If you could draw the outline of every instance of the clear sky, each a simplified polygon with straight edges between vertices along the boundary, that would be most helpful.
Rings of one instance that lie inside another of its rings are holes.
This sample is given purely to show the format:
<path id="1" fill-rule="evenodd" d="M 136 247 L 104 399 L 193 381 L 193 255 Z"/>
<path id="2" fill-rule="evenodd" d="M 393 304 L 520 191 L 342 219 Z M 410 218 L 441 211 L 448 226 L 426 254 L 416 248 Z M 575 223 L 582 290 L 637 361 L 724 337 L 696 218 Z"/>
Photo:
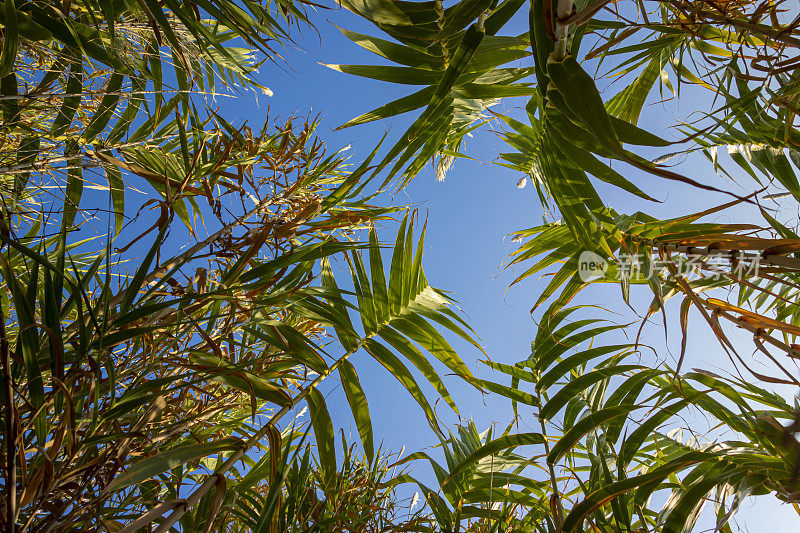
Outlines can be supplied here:
<path id="1" fill-rule="evenodd" d="M 424 265 L 431 284 L 454 293 L 492 360 L 511 363 L 527 358 L 536 326 L 528 311 L 545 284 L 534 277 L 506 290 L 519 272 L 502 271 L 501 264 L 514 247 L 507 234 L 542 223 L 542 209 L 533 186 L 517 190 L 518 174 L 491 163 L 500 151 L 511 151 L 492 131 L 486 130 L 467 140 L 462 150 L 480 161 L 456 160 L 443 184 L 436 181 L 430 168 L 393 199 L 398 204 L 412 203 L 429 216 Z M 273 97 L 249 94 L 235 100 L 217 99 L 228 119 L 235 124 L 245 121 L 260 126 L 269 105 L 272 117 L 313 116 L 320 113 L 322 127 L 317 131 L 332 151 L 351 144 L 354 163 L 369 152 L 387 128 L 391 129 L 390 140 L 398 137 L 416 115 L 333 132 L 334 128 L 355 116 L 412 91 L 407 87 L 346 75 L 324 67 L 318 63 L 378 63 L 379 58 L 348 41 L 333 24 L 376 35 L 374 27 L 346 11 L 333 10 L 311 13 L 319 33 L 306 28 L 296 38 L 301 48 L 285 49 L 283 70 L 267 64 L 262 69 L 264 82 L 273 91 Z M 416 450 L 437 442 L 415 403 L 384 369 L 362 352 L 354 359 L 367 393 L 376 437 L 392 450 Z M 673 216 L 699 211 L 728 199 L 633 173 L 637 184 L 665 203 L 650 205 L 618 190 L 598 185 L 598 191 L 607 203 L 623 213 L 643 209 L 656 216 Z M 484 397 L 452 378 L 445 380 L 466 418 L 474 418 L 480 431 L 495 422 L 501 430 L 512 417 L 509 402 L 493 397 Z M 767 501 L 754 506 L 748 501 L 738 522 L 752 531 L 761 531 L 767 519 L 774 531 L 788 531 L 799 522 L 792 508 Z M 729 369 L 730 365 L 703 324 L 690 330 L 686 368 Z M 641 125 L 654 132 L 669 135 L 663 128 L 677 116 L 686 116 L 698 102 L 708 102 L 708 95 L 689 90 L 678 108 L 673 103 L 647 105 Z M 659 359 L 674 364 L 680 345 L 678 321 L 672 320 L 667 351 L 660 323 L 646 328 L 642 341 L 657 346 Z M 580 296 L 580 303 L 599 303 L 625 315 L 627 322 L 637 317 L 623 306 L 618 286 L 600 286 L 591 288 Z M 328 400 L 336 424 L 342 425 L 356 435 L 342 392 L 333 389 Z M 473 371 L 489 379 L 504 380 L 476 362 L 480 354 L 472 347 L 453 339 L 453 344 Z M 696 160 L 683 163 L 694 178 L 710 183 L 722 183 L 709 166 Z M 632 306 L 642 315 L 651 299 L 648 288 L 633 292 Z M 527 31 L 527 16 L 514 20 L 503 32 L 517 35 Z M 522 98 L 506 100 L 495 110 L 514 113 L 526 103 Z M 441 401 L 436 410 L 450 424 L 457 422 Z M 392 239 L 396 229 L 388 224 L 382 238 Z M 606 90 L 605 97 L 615 94 L 621 86 L 616 85 Z M 519 431 L 538 429 L 525 427 L 524 412 Z M 522 59 L 518 66 L 531 66 L 531 59 Z M 782 213 L 784 221 L 797 214 Z M 739 211 L 737 218 L 753 215 Z M 671 317 L 680 302 L 674 301 Z M 423 465 L 416 471 L 424 478 Z M 740 334 L 743 347 L 748 338 Z"/>

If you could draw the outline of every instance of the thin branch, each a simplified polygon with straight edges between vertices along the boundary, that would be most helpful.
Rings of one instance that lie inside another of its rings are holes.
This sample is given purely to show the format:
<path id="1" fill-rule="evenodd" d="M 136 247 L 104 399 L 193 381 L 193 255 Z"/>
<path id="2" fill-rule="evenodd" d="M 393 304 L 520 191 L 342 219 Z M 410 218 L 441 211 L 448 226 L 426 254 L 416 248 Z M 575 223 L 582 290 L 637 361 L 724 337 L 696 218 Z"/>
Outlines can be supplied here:
<path id="1" fill-rule="evenodd" d="M 6 533 L 12 533 L 16 531 L 17 504 L 16 499 L 16 459 L 17 455 L 16 446 L 17 423 L 14 411 L 10 355 L 6 336 L 5 319 L 0 309 L 0 358 L 2 362 L 4 391 L 5 395 L 5 407 L 6 471 Z"/>

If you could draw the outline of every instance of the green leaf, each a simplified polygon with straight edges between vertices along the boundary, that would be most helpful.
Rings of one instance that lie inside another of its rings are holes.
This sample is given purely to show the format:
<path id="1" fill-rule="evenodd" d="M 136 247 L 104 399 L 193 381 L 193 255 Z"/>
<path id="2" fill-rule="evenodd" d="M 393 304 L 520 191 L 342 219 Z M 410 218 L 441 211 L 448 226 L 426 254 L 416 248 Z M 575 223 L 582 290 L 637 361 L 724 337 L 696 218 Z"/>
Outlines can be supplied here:
<path id="1" fill-rule="evenodd" d="M 409 337 L 438 359 L 457 375 L 470 382 L 474 380 L 474 377 L 465 364 L 445 338 L 432 326 L 422 318 L 413 314 L 407 314 L 399 318 L 391 320 L 391 325 L 398 331 Z"/>
<path id="2" fill-rule="evenodd" d="M 518 389 L 514 387 L 510 387 L 486 380 L 478 379 L 477 384 L 482 388 L 510 399 L 514 402 L 517 402 L 532 406 L 539 406 L 540 404 L 539 399 L 530 394 Z"/>
<path id="3" fill-rule="evenodd" d="M 461 0 L 451 8 L 445 10 L 445 16 L 444 25 L 436 37 L 436 40 L 445 40 L 459 32 L 468 24 L 477 18 L 483 12 L 488 9 L 494 0 Z"/>
<path id="4" fill-rule="evenodd" d="M 643 443 L 652 436 L 659 426 L 665 423 L 671 418 L 678 415 L 681 410 L 690 404 L 690 400 L 682 400 L 659 409 L 652 414 L 627 437 L 622 443 L 620 447 L 618 462 L 626 469 Z"/>
<path id="5" fill-rule="evenodd" d="M 331 311 L 334 317 L 333 326 L 342 345 L 349 351 L 356 349 L 358 342 L 358 336 L 354 329 L 334 276 L 331 269 L 329 260 L 326 256 L 321 262 L 322 268 L 322 279 L 323 285 L 330 294 Z"/>
<path id="6" fill-rule="evenodd" d="M 243 445 L 242 441 L 236 438 L 226 438 L 209 443 L 191 444 L 176 447 L 134 463 L 118 475 L 106 488 L 106 492 L 111 492 L 119 490 L 152 478 L 177 466 L 188 463 L 215 453 L 237 450 Z"/>
<path id="7" fill-rule="evenodd" d="M 120 171 L 118 167 L 108 166 L 104 168 L 106 177 L 108 181 L 109 193 L 111 197 L 114 214 L 114 237 L 118 236 L 124 225 L 125 221 L 125 185 Z"/>
<path id="8" fill-rule="evenodd" d="M 336 27 L 348 38 L 359 46 L 393 62 L 410 67 L 437 70 L 443 70 L 444 61 L 442 57 L 428 54 L 410 47 L 401 45 L 393 42 L 348 30 Z"/>
<path id="9" fill-rule="evenodd" d="M 319 458 L 325 478 L 326 490 L 333 490 L 336 482 L 337 468 L 334 440 L 334 431 L 332 422 L 323 395 L 315 388 L 309 392 L 306 399 L 310 412 L 312 424 L 317 445 Z"/>
<path id="10" fill-rule="evenodd" d="M 64 202 L 64 213 L 62 217 L 62 227 L 66 229 L 70 229 L 74 223 L 75 217 L 78 212 L 83 192 L 83 175 L 79 143 L 73 139 L 68 139 L 65 148 L 65 153 L 70 158 L 66 161 L 69 166 Z"/>
<path id="11" fill-rule="evenodd" d="M 372 281 L 372 292 L 374 300 L 374 307 L 378 324 L 384 324 L 388 322 L 390 311 L 389 299 L 386 282 L 380 247 L 374 227 L 370 227 L 369 234 L 369 254 L 370 270 Z"/>
<path id="12" fill-rule="evenodd" d="M 700 452 L 690 452 L 674 460 L 665 465 L 638 476 L 610 483 L 591 493 L 583 500 L 574 506 L 564 519 L 563 528 L 565 533 L 574 532 L 587 515 L 618 496 L 643 485 L 651 485 L 656 484 L 671 474 L 678 472 L 690 465 L 714 456 L 711 454 Z"/>
<path id="13" fill-rule="evenodd" d="M 105 94 L 96 112 L 82 134 L 82 142 L 87 143 L 91 143 L 105 128 L 114 114 L 120 96 L 119 92 L 121 88 L 124 77 L 120 74 L 115 72 L 111 76 L 104 89 Z"/>
<path id="14" fill-rule="evenodd" d="M 343 5 L 349 9 L 374 22 L 379 24 L 396 25 L 410 25 L 414 23 L 408 12 L 411 7 L 411 2 L 397 2 L 390 0 L 344 0 Z M 432 5 L 433 2 L 424 2 Z"/>
<path id="15" fill-rule="evenodd" d="M 370 462 L 374 459 L 374 453 L 373 432 L 368 403 L 357 374 L 352 364 L 345 360 L 340 365 L 338 369 L 341 381 L 357 427 L 366 454 Z"/>
<path id="16" fill-rule="evenodd" d="M 169 224 L 164 220 L 160 227 L 157 235 L 147 254 L 137 269 L 128 286 L 125 290 L 124 294 L 120 307 L 119 313 L 123 314 L 129 310 L 142 287 L 151 265 L 164 240 Z"/>
<path id="17" fill-rule="evenodd" d="M 425 396 L 422 392 L 413 376 L 397 357 L 389 350 L 373 339 L 367 339 L 364 344 L 365 350 L 388 370 L 404 387 L 412 396 L 422 408 L 431 427 L 437 429 L 436 418 L 434 412 Z"/>
<path id="18" fill-rule="evenodd" d="M 531 42 L 534 53 L 537 82 L 537 87 L 542 95 L 546 94 L 547 88 L 550 80 L 547 75 L 547 63 L 550 56 L 554 49 L 554 42 L 548 34 L 545 13 L 552 13 L 552 8 L 545 10 L 545 2 L 552 4 L 551 0 L 531 0 L 529 14 L 529 38 Z M 550 20 L 552 25 L 552 14 Z"/>
<path id="19" fill-rule="evenodd" d="M 441 73 L 425 69 L 406 67 L 386 66 L 380 65 L 347 65 L 325 64 L 327 67 L 340 72 L 373 79 L 383 81 L 401 84 L 418 85 L 431 85 L 437 83 L 441 77 Z"/>
<path id="20" fill-rule="evenodd" d="M 399 314 L 403 305 L 403 299 L 404 265 L 405 252 L 404 248 L 404 244 L 406 236 L 406 229 L 408 218 L 408 213 L 404 217 L 397 235 L 392 257 L 389 274 L 388 301 L 390 308 L 390 313 L 395 316 Z"/>
<path id="21" fill-rule="evenodd" d="M 582 122 L 586 127 L 605 147 L 614 152 L 622 153 L 622 146 L 600 95 L 591 76 L 584 71 L 573 57 L 569 56 L 560 62 L 552 57 L 548 59 L 547 68 L 548 75 L 569 108 Z"/>
<path id="22" fill-rule="evenodd" d="M 5 0 L 4 7 L 3 25 L 5 26 L 3 35 L 2 52 L 0 52 L 0 78 L 7 76 L 14 70 L 14 63 L 16 58 L 19 41 L 17 11 L 15 4 L 15 0 Z"/>
<path id="23" fill-rule="evenodd" d="M 379 335 L 387 342 L 399 353 L 409 360 L 423 375 L 433 386 L 436 390 L 454 411 L 458 414 L 458 409 L 456 405 L 444 383 L 432 365 L 421 351 L 409 340 L 401 334 L 390 327 L 381 327 Z"/>
<path id="24" fill-rule="evenodd" d="M 453 478 L 463 472 L 482 459 L 488 456 L 497 454 L 499 452 L 513 449 L 520 446 L 544 444 L 546 438 L 540 433 L 519 433 L 500 437 L 486 443 L 466 457 L 454 468 L 450 470 L 449 477 Z"/>
<path id="25" fill-rule="evenodd" d="M 19 326 L 14 352 L 18 354 L 22 360 L 26 371 L 25 382 L 28 390 L 29 400 L 35 409 L 42 407 L 45 401 L 44 385 L 40 367 L 39 355 L 40 343 L 35 312 L 35 298 L 38 285 L 38 262 L 34 262 L 28 281 L 27 288 L 22 285 L 4 256 L 3 262 L 6 285 L 11 289 L 11 294 Z M 38 440 L 43 447 L 47 436 L 47 424 L 44 413 L 40 413 L 33 422 Z"/>
<path id="26" fill-rule="evenodd" d="M 605 408 L 598 411 L 590 413 L 579 421 L 567 431 L 551 450 L 547 457 L 548 464 L 555 464 L 576 445 L 578 441 L 591 431 L 611 420 L 617 417 L 625 416 L 632 410 L 638 407 L 634 405 L 624 405 Z"/>
<path id="27" fill-rule="evenodd" d="M 665 140 L 624 120 L 621 120 L 610 114 L 610 119 L 619 138 L 624 143 L 644 146 L 661 147 L 669 146 L 673 144 Z"/>
<path id="28" fill-rule="evenodd" d="M 526 84 L 500 85 L 477 83 L 467 83 L 454 88 L 455 93 L 462 98 L 485 100 L 496 99 L 510 97 L 529 96 L 537 93 L 537 87 L 531 87 Z"/>
<path id="29" fill-rule="evenodd" d="M 200 352 L 196 352 L 189 355 L 189 360 L 194 363 L 203 367 L 202 371 L 210 373 L 211 380 L 230 386 L 262 400 L 282 406 L 291 405 L 291 398 L 284 388 L 268 381 L 242 368 L 245 364 L 234 364 L 211 355 Z"/>
<path id="30" fill-rule="evenodd" d="M 65 134 L 69 128 L 81 101 L 81 94 L 83 91 L 83 64 L 79 61 L 75 60 L 70 63 L 70 68 L 65 91 L 66 95 L 50 129 L 50 133 L 53 137 L 58 138 Z"/>
<path id="31" fill-rule="evenodd" d="M 429 86 L 407 96 L 400 98 L 361 115 L 336 128 L 338 130 L 361 124 L 363 124 L 377 120 L 394 116 L 418 109 L 428 104 L 435 91 L 435 87 Z"/>
<path id="32" fill-rule="evenodd" d="M 545 405 L 539 413 L 539 418 L 545 420 L 549 420 L 563 407 L 571 400 L 577 397 L 592 385 L 603 380 L 631 371 L 644 369 L 645 367 L 638 365 L 617 365 L 608 367 L 597 369 L 585 374 L 575 377 L 559 388 L 549 401 Z"/>
<path id="33" fill-rule="evenodd" d="M 653 86 L 660 78 L 661 72 L 666 61 L 667 54 L 660 54 L 649 62 L 636 79 L 608 101 L 606 107 L 609 113 L 625 122 L 633 125 L 637 124 L 644 103 Z"/>

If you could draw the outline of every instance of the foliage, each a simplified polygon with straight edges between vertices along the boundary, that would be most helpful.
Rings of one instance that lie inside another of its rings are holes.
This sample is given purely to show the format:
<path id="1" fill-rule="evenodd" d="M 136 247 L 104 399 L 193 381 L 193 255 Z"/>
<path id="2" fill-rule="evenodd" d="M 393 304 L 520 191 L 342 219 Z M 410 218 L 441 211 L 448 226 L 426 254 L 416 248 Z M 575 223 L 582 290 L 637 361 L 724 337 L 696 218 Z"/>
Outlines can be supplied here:
<path id="1" fill-rule="evenodd" d="M 546 212 L 556 214 L 542 225 L 516 232 L 520 244 L 507 265 L 524 268 L 515 283 L 538 272 L 551 275 L 533 310 L 546 304 L 530 357 L 514 365 L 485 361 L 492 369 L 511 378 L 510 385 L 482 381 L 483 387 L 512 401 L 515 422 L 539 418 L 541 433 L 504 434 L 445 467 L 433 467 L 447 502 L 429 504 L 439 530 L 524 531 L 691 531 L 706 500 L 714 500 L 717 530 L 730 531 L 730 519 L 745 496 L 771 494 L 795 504 L 798 476 L 797 405 L 775 391 L 797 386 L 798 283 L 798 235 L 763 202 L 776 201 L 792 210 L 800 196 L 797 177 L 796 100 L 799 25 L 795 7 L 785 1 L 632 2 L 532 0 L 529 13 L 530 32 L 524 37 L 502 37 L 503 25 L 522 4 L 461 1 L 441 12 L 441 4 L 370 1 L 352 8 L 401 43 L 372 50 L 394 63 L 441 74 L 430 79 L 415 71 L 414 79 L 435 88 L 436 95 L 414 105 L 426 108 L 386 157 L 399 157 L 388 177 L 404 168 L 404 184 L 421 170 L 418 160 L 463 155 L 452 152 L 465 131 L 479 126 L 481 113 L 474 114 L 468 126 L 438 120 L 443 100 L 457 98 L 474 75 L 486 80 L 507 75 L 502 63 L 484 64 L 469 54 L 489 42 L 528 37 L 534 77 L 512 80 L 536 88 L 522 114 L 488 112 L 505 129 L 501 136 L 511 149 L 497 163 L 523 173 L 521 185 L 531 178 Z M 592 283 L 618 283 L 626 304 L 635 285 L 649 286 L 653 298 L 639 332 L 654 313 L 678 322 L 684 337 L 676 366 L 645 356 L 639 343 L 620 345 L 603 342 L 600 333 L 626 327 L 585 318 L 567 304 Z M 631 178 L 635 175 L 667 180 L 682 191 L 687 187 L 727 196 L 728 203 L 666 221 L 643 212 L 621 213 L 622 201 L 608 206 L 595 188 L 599 181 L 649 201 L 656 195 Z M 497 458 L 524 444 L 536 459 L 523 473 L 530 482 L 550 479 L 544 494 L 517 482 L 496 490 L 473 475 L 464 487 L 484 514 L 480 521 L 461 526 L 463 501 L 452 497 L 452 481 L 471 471 L 476 459 Z M 740 375 L 724 376 L 699 369 L 682 374 L 689 317 L 695 312 L 718 340 Z M 685 96 L 695 116 L 671 125 L 675 137 L 669 141 L 637 125 L 656 85 L 663 100 Z M 437 11 L 437 40 L 444 50 L 458 50 L 458 62 L 435 47 L 399 37 L 399 28 L 413 27 L 417 11 Z M 743 347 L 729 338 L 730 325 L 750 331 L 760 360 L 740 355 Z M 705 156 L 714 172 L 731 181 L 722 187 L 697 178 L 698 155 Z M 690 431 L 686 417 L 705 417 L 708 432 L 683 441 L 673 429 Z M 341 70 L 390 81 L 380 73 L 407 67 L 361 67 Z M 624 88 L 608 99 L 597 87 L 611 78 L 622 78 Z M 691 176 L 668 167 L 674 157 L 692 162 Z M 407 60 L 421 51 L 441 59 L 448 66 Z M 697 108 L 703 91 L 711 91 L 711 109 Z M 606 268 L 584 274 L 589 258 Z M 721 212 L 734 219 L 732 224 L 711 220 Z M 413 110 L 398 101 L 388 105 L 396 112 Z M 672 310 L 666 301 L 681 296 L 680 309 Z M 495 101 L 482 101 L 484 113 Z"/>
<path id="2" fill-rule="evenodd" d="M 363 348 L 401 381 L 439 431 L 429 403 L 408 367 L 416 367 L 455 408 L 429 356 L 440 359 L 452 373 L 474 379 L 436 325 L 476 343 L 446 295 L 428 284 L 421 265 L 421 242 L 414 248 L 414 215 L 405 214 L 386 271 L 375 225 L 399 209 L 378 206 L 364 191 L 369 160 L 352 167 L 342 151 L 328 153 L 308 120 L 233 127 L 205 99 L 238 83 L 259 89 L 254 68 L 277 58 L 270 47 L 288 38 L 289 25 L 306 20 L 302 3 L 164 2 L 5 2 L 2 65 L 2 310 L 0 352 L 3 374 L 4 521 L 7 531 L 182 529 L 187 531 L 238 530 L 279 531 L 316 527 L 337 528 L 345 520 L 361 531 L 384 530 L 394 497 L 381 486 L 389 474 L 386 457 L 376 452 L 367 401 L 351 356 Z M 337 463 L 333 426 L 319 384 L 336 372 L 346 392 L 366 456 L 358 460 L 348 445 Z M 335 277 L 352 272 L 353 290 L 339 288 Z M 311 425 L 298 418 L 301 402 L 309 408 Z M 358 315 L 364 328 L 355 326 L 350 315 Z M 309 501 L 320 490 L 324 503 Z"/>
<path id="3" fill-rule="evenodd" d="M 416 92 L 355 117 L 342 128 L 415 112 L 412 124 L 386 151 L 379 146 L 354 165 L 341 150 L 330 154 L 315 133 L 317 123 L 300 119 L 234 127 L 206 98 L 236 94 L 236 87 L 269 94 L 256 69 L 280 60 L 274 48 L 291 42 L 292 26 L 309 24 L 306 1 L 4 1 L 0 13 L 4 41 L 0 55 L 1 267 L 0 367 L 2 371 L 4 524 L 7 531 L 535 531 L 691 531 L 709 499 L 718 531 L 732 531 L 731 518 L 747 496 L 772 494 L 797 506 L 800 407 L 781 392 L 796 385 L 800 237 L 766 202 L 792 206 L 800 199 L 796 126 L 800 21 L 787 0 L 661 1 L 463 0 L 445 7 L 441 1 L 342 0 L 342 6 L 371 22 L 382 37 L 342 30 L 347 39 L 381 57 L 379 65 L 327 65 L 343 73 L 416 87 Z M 467 157 L 463 140 L 489 122 L 498 125 L 508 149 L 496 162 L 532 180 L 549 220 L 518 233 L 521 243 L 506 265 L 524 269 L 517 282 L 539 272 L 552 275 L 532 307 L 541 314 L 530 356 L 514 364 L 484 359 L 495 378 L 474 377 L 447 339 L 454 335 L 481 349 L 448 294 L 429 285 L 422 266 L 425 224 L 415 240 L 416 212 L 385 206 L 379 191 L 392 182 L 405 187 L 432 159 L 442 180 L 454 158 Z M 358 373 L 358 353 L 366 353 L 395 376 L 422 410 L 439 441 L 441 456 L 417 450 L 395 464 L 376 446 L 368 404 Z M 457 414 L 439 365 L 481 391 L 510 399 L 513 417 L 503 433 L 479 432 L 472 422 L 445 434 L 419 381 L 424 378 Z M 605 202 L 598 191 L 620 189 L 644 201 L 654 201 L 653 179 L 728 201 L 724 204 L 666 220 Z M 611 343 L 634 326 L 605 321 L 601 310 L 569 305 L 581 291 L 596 283 L 617 283 L 626 304 L 637 285 L 653 294 L 634 342 Z M 683 369 L 691 313 L 707 324 L 736 369 L 733 375 Z M 711 107 L 673 126 L 670 141 L 639 125 L 657 85 L 660 97 L 695 100 L 707 90 Z M 648 353 L 637 337 L 650 317 L 659 313 L 682 329 L 681 354 L 673 368 Z M 349 403 L 364 456 L 342 438 L 341 453 L 321 385 L 335 373 Z M 702 159 L 727 182 L 713 183 L 667 164 L 676 158 Z M 395 487 L 409 482 L 419 487 L 427 506 L 407 513 Z M 730 334 L 732 325 L 750 332 L 760 359 L 745 356 Z M 437 486 L 395 467 L 418 462 L 431 466 Z M 379 241 L 378 222 L 400 219 L 393 247 Z M 500 100 L 527 97 L 524 113 L 498 112 Z M 606 99 L 600 89 L 611 77 L 625 80 L 624 89 Z M 527 11 L 529 32 L 504 35 Z M 586 277 L 586 256 L 608 266 Z M 518 432 L 520 422 L 539 426 L 535 432 Z M 687 421 L 701 418 L 702 434 Z"/>

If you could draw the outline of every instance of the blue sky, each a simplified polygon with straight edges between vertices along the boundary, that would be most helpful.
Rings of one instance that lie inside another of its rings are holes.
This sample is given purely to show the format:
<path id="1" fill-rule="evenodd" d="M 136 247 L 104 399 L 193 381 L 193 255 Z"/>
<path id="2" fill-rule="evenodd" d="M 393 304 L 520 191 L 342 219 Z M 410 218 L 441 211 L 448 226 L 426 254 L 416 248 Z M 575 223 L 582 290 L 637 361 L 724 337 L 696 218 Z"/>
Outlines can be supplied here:
<path id="1" fill-rule="evenodd" d="M 536 277 L 505 290 L 519 272 L 503 271 L 501 265 L 514 246 L 506 235 L 542 222 L 542 210 L 534 188 L 516 189 L 519 175 L 492 162 L 500 151 L 510 151 L 492 131 L 485 130 L 466 142 L 462 150 L 480 161 L 457 160 L 442 183 L 436 181 L 430 168 L 394 198 L 384 194 L 383 201 L 415 205 L 428 220 L 424 263 L 428 279 L 437 287 L 453 292 L 491 359 L 510 364 L 528 356 L 536 325 L 528 311 L 544 285 Z M 319 133 L 332 151 L 351 144 L 354 163 L 371 150 L 388 127 L 391 139 L 396 139 L 414 117 L 407 116 L 336 132 L 332 129 L 355 116 L 412 91 L 407 87 L 346 75 L 324 67 L 320 63 L 380 63 L 379 59 L 346 39 L 333 24 L 375 35 L 374 27 L 346 11 L 334 10 L 312 13 L 318 32 L 306 28 L 296 38 L 301 48 L 287 48 L 283 54 L 287 61 L 282 70 L 266 63 L 262 70 L 262 78 L 274 96 L 247 94 L 235 100 L 217 99 L 229 121 L 261 124 L 268 107 L 273 118 L 322 114 Z M 392 450 L 415 450 L 438 442 L 414 402 L 386 371 L 361 352 L 352 361 L 358 369 L 369 399 L 376 437 Z M 694 212 L 727 201 L 725 197 L 702 193 L 687 187 L 632 173 L 637 183 L 664 203 L 648 204 L 616 189 L 598 185 L 601 196 L 618 211 L 630 212 L 643 208 L 655 216 L 672 216 Z M 500 431 L 511 417 L 509 402 L 493 397 L 483 397 L 451 377 L 446 381 L 466 418 L 473 418 L 480 430 L 495 422 Z M 698 317 L 694 316 L 685 368 L 730 369 L 730 365 Z M 640 126 L 669 136 L 663 129 L 677 117 L 686 116 L 694 105 L 709 103 L 709 94 L 686 88 L 681 104 L 647 105 Z M 785 529 L 798 518 L 791 508 L 766 500 L 753 507 L 746 503 L 740 523 L 750 524 L 749 531 L 760 531 L 765 512 L 774 526 Z M 667 347 L 660 323 L 646 328 L 642 340 L 657 347 L 659 359 L 674 364 L 680 345 L 678 322 L 672 319 Z M 618 286 L 594 286 L 581 295 L 580 303 L 600 303 L 634 321 L 636 316 L 622 305 Z M 335 422 L 356 434 L 341 390 L 329 390 L 329 402 Z M 696 157 L 680 166 L 694 178 L 711 184 L 724 184 L 709 166 Z M 491 379 L 503 380 L 476 362 L 480 355 L 474 348 L 454 339 L 453 344 L 474 372 Z M 641 315 L 652 299 L 648 289 L 633 292 L 632 305 Z M 515 114 L 525 104 L 524 98 L 504 101 L 496 110 Z M 528 30 L 526 16 L 513 21 L 503 33 L 520 34 Z M 437 409 L 447 423 L 456 423 L 441 401 Z M 736 219 L 755 216 L 746 208 L 738 208 Z M 387 224 L 382 237 L 392 239 L 395 229 Z M 606 98 L 617 92 L 622 85 L 616 84 L 606 90 Z M 519 431 L 539 429 L 525 426 L 524 415 Z M 746 335 L 738 334 L 743 347 L 748 341 Z M 532 61 L 523 59 L 519 66 L 529 66 Z M 718 219 L 727 221 L 731 215 L 722 214 Z M 669 318 L 680 302 L 674 301 Z M 783 220 L 795 215 L 786 211 Z"/>

